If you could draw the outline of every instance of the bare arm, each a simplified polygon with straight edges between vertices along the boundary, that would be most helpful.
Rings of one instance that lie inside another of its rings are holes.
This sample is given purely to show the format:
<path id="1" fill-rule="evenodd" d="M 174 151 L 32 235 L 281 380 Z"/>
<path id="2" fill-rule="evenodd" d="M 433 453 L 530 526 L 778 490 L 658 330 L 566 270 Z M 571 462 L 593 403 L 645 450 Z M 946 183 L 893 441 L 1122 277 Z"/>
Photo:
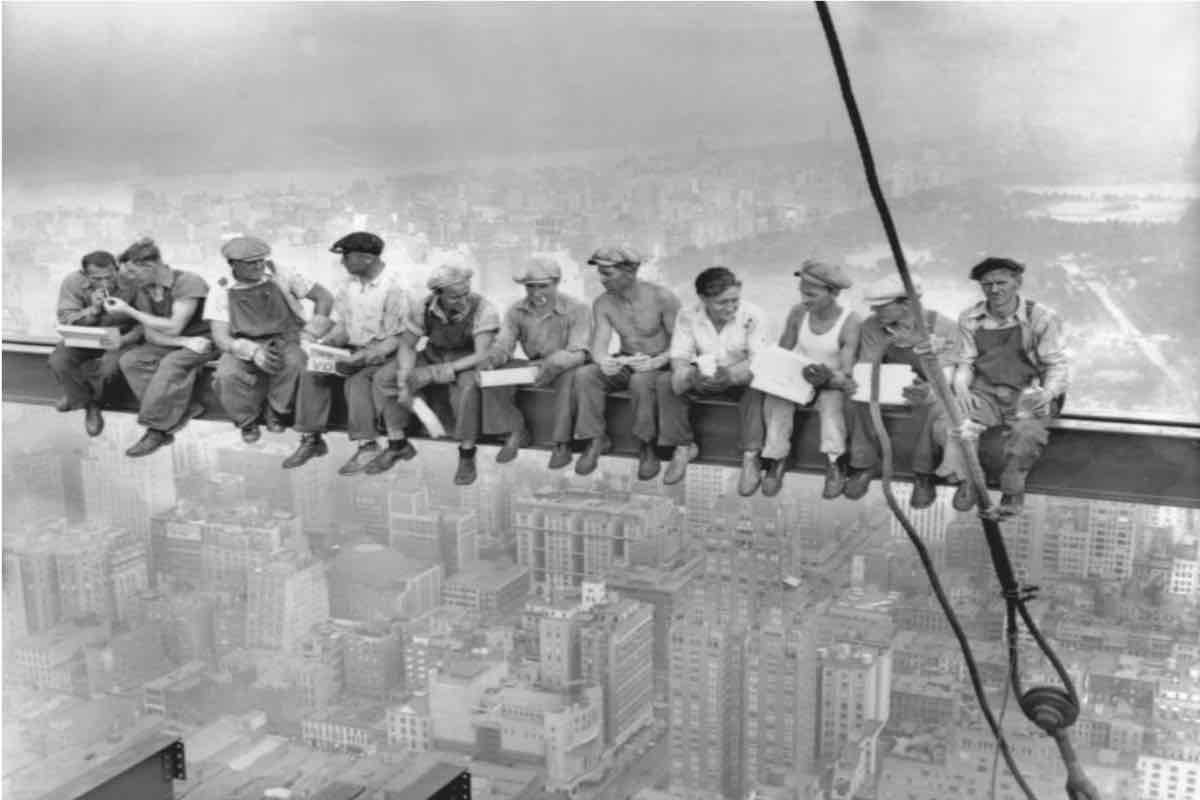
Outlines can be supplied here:
<path id="1" fill-rule="evenodd" d="M 171 317 L 160 317 L 129 307 L 125 313 L 143 326 L 147 333 L 148 341 L 152 332 L 170 337 L 178 338 L 197 308 L 200 298 L 193 297 L 175 298 L 172 304 Z"/>
<path id="2" fill-rule="evenodd" d="M 857 354 L 861 332 L 861 321 L 856 313 L 851 313 L 843 326 L 839 338 L 839 367 L 843 374 L 848 375 L 852 373 Z"/>
<path id="3" fill-rule="evenodd" d="M 405 387 L 416 362 L 416 348 L 419 338 L 414 332 L 406 331 L 400 334 L 396 352 L 397 374 L 397 382 L 401 387 Z"/>
<path id="4" fill-rule="evenodd" d="M 310 290 L 305 297 L 314 303 L 314 315 L 328 317 L 331 315 L 334 301 L 332 293 L 329 290 L 319 283 L 314 282 Z"/>
<path id="5" fill-rule="evenodd" d="M 470 370 L 475 368 L 487 358 L 496 337 L 496 331 L 486 331 L 474 334 L 474 353 L 450 362 L 456 373 Z"/>
<path id="6" fill-rule="evenodd" d="M 229 323 L 225 321 L 215 320 L 210 320 L 210 326 L 212 338 L 214 343 L 219 350 L 226 353 L 233 352 L 235 345 L 235 338 L 231 335 Z"/>
<path id="7" fill-rule="evenodd" d="M 793 306 L 786 319 L 784 328 L 779 341 L 779 347 L 788 350 L 792 350 L 795 346 L 798 340 L 799 318 L 801 311 L 801 306 Z"/>

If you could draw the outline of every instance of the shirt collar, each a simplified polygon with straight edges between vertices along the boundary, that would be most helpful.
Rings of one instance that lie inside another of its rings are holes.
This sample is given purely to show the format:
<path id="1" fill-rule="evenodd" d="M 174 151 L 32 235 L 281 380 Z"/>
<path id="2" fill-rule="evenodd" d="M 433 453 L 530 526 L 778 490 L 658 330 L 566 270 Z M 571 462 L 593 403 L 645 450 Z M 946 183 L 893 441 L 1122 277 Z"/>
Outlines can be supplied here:
<path id="1" fill-rule="evenodd" d="M 447 322 L 455 321 L 463 318 L 474 308 L 476 300 L 474 292 L 470 294 L 469 307 L 462 315 L 452 320 L 449 315 L 441 307 L 439 302 L 440 298 L 437 294 L 433 294 L 429 305 L 430 311 L 442 321 Z"/>
<path id="2" fill-rule="evenodd" d="M 565 297 L 561 293 L 557 295 L 554 305 L 551 310 L 555 313 L 560 315 L 568 313 L 568 303 Z M 529 302 L 529 298 L 527 296 L 520 299 L 516 304 L 517 308 L 527 313 L 536 313 L 537 309 Z"/>
<path id="3" fill-rule="evenodd" d="M 727 328 L 743 325 L 746 321 L 748 312 L 745 303 L 740 303 L 734 318 L 727 323 L 724 327 L 718 330 L 716 325 L 709 316 L 703 302 L 697 302 L 693 307 L 693 313 L 694 317 L 698 323 L 706 325 L 719 335 Z"/>
<path id="4" fill-rule="evenodd" d="M 1010 315 L 1000 320 L 1002 322 L 1007 322 L 1013 320 L 1023 323 L 1028 323 L 1027 304 L 1020 296 L 1016 296 L 1017 304 L 1014 312 Z M 968 312 L 968 316 L 973 319 L 980 319 L 991 316 L 987 309 L 987 303 L 985 299 L 976 303 Z"/>

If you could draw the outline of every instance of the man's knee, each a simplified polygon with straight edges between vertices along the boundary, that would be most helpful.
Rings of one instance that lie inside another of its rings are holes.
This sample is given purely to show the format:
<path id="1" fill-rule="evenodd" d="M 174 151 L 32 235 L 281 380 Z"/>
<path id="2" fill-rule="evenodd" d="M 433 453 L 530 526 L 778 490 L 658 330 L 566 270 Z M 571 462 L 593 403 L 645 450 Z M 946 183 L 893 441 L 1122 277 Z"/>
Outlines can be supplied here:
<path id="1" fill-rule="evenodd" d="M 398 375 L 397 366 L 390 362 L 382 366 L 371 375 L 370 379 L 372 387 L 376 390 L 384 394 L 393 396 L 397 394 L 398 384 L 397 379 Z"/>
<path id="2" fill-rule="evenodd" d="M 1049 432 L 1046 424 L 1042 420 L 1026 419 L 1017 419 L 1012 422 L 1005 448 L 1006 452 L 1016 455 L 1036 455 L 1048 442 Z"/>
<path id="3" fill-rule="evenodd" d="M 49 367 L 56 373 L 62 374 L 71 371 L 75 364 L 75 360 L 72 355 L 65 346 L 60 343 L 55 348 L 49 356 Z"/>
<path id="4" fill-rule="evenodd" d="M 603 390 L 604 384 L 604 377 L 598 365 L 593 363 L 589 363 L 581 366 L 575 372 L 575 384 L 582 389 L 589 389 L 593 390 L 598 389 Z"/>
<path id="5" fill-rule="evenodd" d="M 456 383 L 460 391 L 463 390 L 470 391 L 479 389 L 479 374 L 477 370 L 472 369 L 458 373 L 456 377 Z"/>
<path id="6" fill-rule="evenodd" d="M 669 380 L 669 373 L 651 372 L 643 372 L 639 373 L 635 373 L 630 377 L 629 386 L 630 392 L 635 395 L 646 396 L 653 396 L 656 392 L 661 378 L 666 377 L 667 381 L 666 385 L 669 392 L 670 385 Z"/>

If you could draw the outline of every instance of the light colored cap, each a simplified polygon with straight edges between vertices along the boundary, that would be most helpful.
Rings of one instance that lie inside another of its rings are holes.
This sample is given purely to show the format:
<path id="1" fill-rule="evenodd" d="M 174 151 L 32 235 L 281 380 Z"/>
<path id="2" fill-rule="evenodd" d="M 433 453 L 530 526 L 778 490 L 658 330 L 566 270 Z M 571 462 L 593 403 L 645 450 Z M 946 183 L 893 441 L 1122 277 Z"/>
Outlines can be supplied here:
<path id="1" fill-rule="evenodd" d="M 898 274 L 890 274 L 871 283 L 864 288 L 864 301 L 869 305 L 881 305 L 907 296 L 902 280 Z M 921 295 L 923 291 L 921 281 L 914 275 L 912 279 L 917 295 Z"/>
<path id="2" fill-rule="evenodd" d="M 221 256 L 227 260 L 253 261 L 265 258 L 270 254 L 272 248 L 264 241 L 254 236 L 239 236 L 229 240 L 221 248 Z"/>
<path id="3" fill-rule="evenodd" d="M 427 287 L 434 291 L 453 285 L 469 281 L 473 275 L 473 269 L 457 264 L 450 264 L 439 265 L 432 273 L 427 281 Z"/>
<path id="4" fill-rule="evenodd" d="M 838 265 L 813 259 L 809 259 L 802 264 L 801 268 L 795 271 L 794 275 L 831 288 L 840 289 L 849 289 L 854 283 L 847 277 L 842 267 Z"/>
<path id="5" fill-rule="evenodd" d="M 523 284 L 533 282 L 537 283 L 561 280 L 561 267 L 555 260 L 543 257 L 534 257 L 516 272 L 513 278 L 515 282 Z"/>

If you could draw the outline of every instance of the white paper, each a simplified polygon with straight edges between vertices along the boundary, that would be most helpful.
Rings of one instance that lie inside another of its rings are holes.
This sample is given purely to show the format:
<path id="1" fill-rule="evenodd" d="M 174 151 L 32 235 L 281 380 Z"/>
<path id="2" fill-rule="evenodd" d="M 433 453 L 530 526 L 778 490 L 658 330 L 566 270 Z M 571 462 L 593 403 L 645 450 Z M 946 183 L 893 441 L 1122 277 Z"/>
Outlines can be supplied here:
<path id="1" fill-rule="evenodd" d="M 774 346 L 756 353 L 750 365 L 753 376 L 751 387 L 761 391 L 802 405 L 811 402 L 815 392 L 814 387 L 801 375 L 804 367 L 815 362 L 799 353 Z"/>
<path id="2" fill-rule="evenodd" d="M 884 405 L 909 405 L 903 395 L 903 390 L 912 384 L 917 375 L 908 364 L 880 364 L 880 379 L 879 402 Z M 858 389 L 853 396 L 853 401 L 870 402 L 872 365 L 867 363 L 859 363 L 854 366 L 852 375 Z"/>
<path id="3" fill-rule="evenodd" d="M 56 325 L 56 330 L 66 346 L 87 349 L 108 350 L 115 349 L 120 345 L 106 346 L 102 343 L 106 337 L 113 342 L 119 341 L 120 332 L 117 327 L 109 326 L 89 326 L 63 325 Z"/>
<path id="4" fill-rule="evenodd" d="M 306 369 L 311 372 L 330 374 L 336 374 L 336 362 L 340 360 L 348 360 L 352 355 L 349 350 L 322 345 L 310 342 L 305 342 L 301 345 L 307 356 Z"/>
<path id="5" fill-rule="evenodd" d="M 423 398 L 415 397 L 412 403 L 412 410 L 422 424 L 426 429 L 431 437 L 436 438 L 440 438 L 446 436 L 446 431 L 436 414 Z"/>
<path id="6" fill-rule="evenodd" d="M 539 367 L 530 365 L 490 370 L 481 370 L 479 374 L 481 387 L 486 388 L 491 387 L 515 385 L 526 385 L 533 384 L 537 378 L 539 371 Z"/>

